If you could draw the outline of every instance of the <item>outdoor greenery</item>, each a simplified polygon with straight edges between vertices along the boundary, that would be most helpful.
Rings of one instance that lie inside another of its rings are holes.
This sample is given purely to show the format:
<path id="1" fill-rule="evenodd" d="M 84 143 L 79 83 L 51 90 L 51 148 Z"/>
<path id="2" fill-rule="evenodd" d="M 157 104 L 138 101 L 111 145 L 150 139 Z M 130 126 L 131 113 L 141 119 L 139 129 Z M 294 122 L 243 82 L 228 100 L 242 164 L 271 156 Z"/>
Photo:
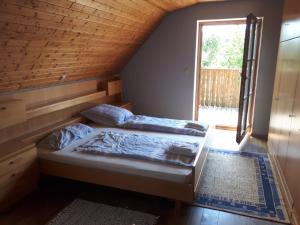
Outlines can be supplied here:
<path id="1" fill-rule="evenodd" d="M 244 41 L 244 33 L 245 33 L 244 29 L 238 28 L 240 29 L 234 29 L 234 27 L 230 27 L 227 29 L 215 29 L 215 32 L 211 29 L 207 32 L 203 31 L 202 56 L 202 67 L 207 68 L 219 68 L 236 69 L 240 69 L 242 66 L 243 57 Z"/>

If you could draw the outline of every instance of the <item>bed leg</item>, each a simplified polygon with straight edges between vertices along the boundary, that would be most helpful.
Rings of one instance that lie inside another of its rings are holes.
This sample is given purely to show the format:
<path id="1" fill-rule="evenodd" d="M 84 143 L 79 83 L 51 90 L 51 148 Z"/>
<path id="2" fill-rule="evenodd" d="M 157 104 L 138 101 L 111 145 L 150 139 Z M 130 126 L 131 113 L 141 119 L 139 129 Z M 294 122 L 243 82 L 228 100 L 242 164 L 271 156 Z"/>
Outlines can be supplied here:
<path id="1" fill-rule="evenodd" d="M 178 200 L 175 200 L 175 209 L 174 207 L 175 212 L 179 212 L 180 211 L 182 206 L 182 202 Z"/>

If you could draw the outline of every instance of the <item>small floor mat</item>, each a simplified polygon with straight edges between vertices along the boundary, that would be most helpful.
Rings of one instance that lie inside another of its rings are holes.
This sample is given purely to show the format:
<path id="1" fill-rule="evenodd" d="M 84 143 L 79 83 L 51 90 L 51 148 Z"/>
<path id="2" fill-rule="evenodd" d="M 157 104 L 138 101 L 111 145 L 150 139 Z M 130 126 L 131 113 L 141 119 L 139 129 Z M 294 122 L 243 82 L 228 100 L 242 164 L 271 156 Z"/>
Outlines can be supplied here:
<path id="1" fill-rule="evenodd" d="M 79 199 L 75 199 L 73 202 L 66 207 L 53 218 L 47 225 L 134 225 L 153 225 L 157 223 L 158 217 L 150 214 L 140 212 L 117 207 L 113 207 L 111 206 Z"/>

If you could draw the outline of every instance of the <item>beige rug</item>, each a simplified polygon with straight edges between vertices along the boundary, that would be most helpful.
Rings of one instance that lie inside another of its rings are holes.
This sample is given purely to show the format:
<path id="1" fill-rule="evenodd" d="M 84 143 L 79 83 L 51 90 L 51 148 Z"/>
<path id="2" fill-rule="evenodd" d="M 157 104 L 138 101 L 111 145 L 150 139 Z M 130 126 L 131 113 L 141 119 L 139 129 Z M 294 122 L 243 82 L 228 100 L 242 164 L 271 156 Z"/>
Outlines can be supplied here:
<path id="1" fill-rule="evenodd" d="M 289 221 L 280 190 L 278 186 L 268 154 L 264 153 L 246 152 L 210 149 L 201 179 L 200 186 L 196 197 L 195 204 L 202 206 L 249 216 L 286 223 L 289 223 Z"/>
<path id="2" fill-rule="evenodd" d="M 75 199 L 72 203 L 65 208 L 52 219 L 47 225 L 153 225 L 157 223 L 158 217 L 153 215 L 136 211 L 125 209 L 88 201 L 80 199 Z"/>

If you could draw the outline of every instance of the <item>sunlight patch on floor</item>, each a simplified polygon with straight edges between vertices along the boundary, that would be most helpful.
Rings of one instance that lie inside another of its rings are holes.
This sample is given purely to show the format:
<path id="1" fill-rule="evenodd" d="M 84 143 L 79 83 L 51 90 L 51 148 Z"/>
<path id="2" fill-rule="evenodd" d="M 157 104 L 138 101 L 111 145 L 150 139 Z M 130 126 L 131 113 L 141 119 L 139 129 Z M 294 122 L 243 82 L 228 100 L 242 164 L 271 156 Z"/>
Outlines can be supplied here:
<path id="1" fill-rule="evenodd" d="M 208 138 L 207 147 L 214 149 L 234 151 L 244 151 L 248 152 L 265 153 L 267 152 L 267 144 L 265 140 L 258 139 L 250 136 L 251 135 L 246 135 L 243 141 L 239 144 L 237 144 L 236 139 L 236 131 L 231 131 L 212 128 L 211 127 L 209 131 Z"/>
<path id="2" fill-rule="evenodd" d="M 208 107 L 203 107 L 199 108 L 199 121 L 207 123 L 213 126 L 217 124 L 219 125 L 232 126 L 237 126 L 238 118 L 238 109 L 236 108 L 226 108 Z"/>
<path id="3" fill-rule="evenodd" d="M 236 133 L 235 131 L 221 130 L 212 128 L 210 131 L 210 135 L 212 136 L 209 146 L 210 148 L 224 150 L 239 151 L 240 147 L 239 144 L 237 144 L 235 140 L 236 138 Z"/>

